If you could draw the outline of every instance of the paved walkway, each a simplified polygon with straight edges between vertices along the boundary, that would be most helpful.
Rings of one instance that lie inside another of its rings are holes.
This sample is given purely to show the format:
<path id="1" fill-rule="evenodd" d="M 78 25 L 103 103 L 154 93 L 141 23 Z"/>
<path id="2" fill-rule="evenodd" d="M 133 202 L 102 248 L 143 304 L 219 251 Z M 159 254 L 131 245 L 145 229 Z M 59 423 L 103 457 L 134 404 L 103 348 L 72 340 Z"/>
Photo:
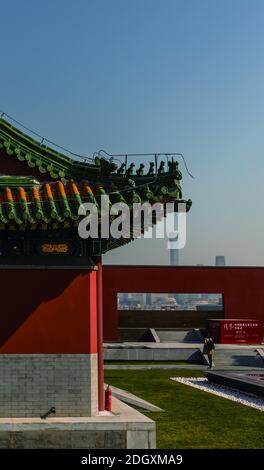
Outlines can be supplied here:
<path id="1" fill-rule="evenodd" d="M 200 364 L 172 365 L 159 364 L 141 365 L 133 365 L 129 364 L 119 365 L 115 364 L 111 365 L 108 364 L 104 366 L 104 370 L 150 370 L 154 369 L 161 370 L 178 370 L 176 369 L 183 370 L 199 370 L 203 371 L 208 369 L 208 366 Z M 240 371 L 254 370 L 259 371 L 264 370 L 258 366 L 258 368 L 243 366 L 222 366 L 220 367 L 214 367 L 213 370 L 228 370 L 237 371 L 242 370 Z"/>
<path id="2" fill-rule="evenodd" d="M 104 347 L 111 349 L 127 349 L 133 348 L 144 349 L 146 348 L 151 349 L 155 348 L 156 349 L 166 348 L 177 349 L 188 349 L 188 348 L 192 349 L 199 348 L 199 349 L 203 348 L 203 343 L 174 342 L 159 343 L 151 342 L 121 342 L 119 343 L 104 343 Z M 216 349 L 251 349 L 264 348 L 264 344 L 255 344 L 251 345 L 237 344 L 216 344 Z"/>

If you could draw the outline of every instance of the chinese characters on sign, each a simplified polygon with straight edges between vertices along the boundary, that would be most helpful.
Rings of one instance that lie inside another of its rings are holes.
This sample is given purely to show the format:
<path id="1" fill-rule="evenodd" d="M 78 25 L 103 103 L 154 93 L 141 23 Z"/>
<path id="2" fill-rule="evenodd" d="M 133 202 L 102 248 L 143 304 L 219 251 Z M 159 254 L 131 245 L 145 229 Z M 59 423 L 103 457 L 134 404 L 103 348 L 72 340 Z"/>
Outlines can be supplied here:
<path id="1" fill-rule="evenodd" d="M 224 323 L 224 326 L 223 326 L 225 330 L 242 330 L 245 328 L 253 328 L 258 327 L 258 323 L 253 323 L 253 322 L 251 323 Z"/>
<path id="2" fill-rule="evenodd" d="M 246 344 L 261 344 L 261 331 L 260 322 L 256 320 L 247 320 L 249 319 L 241 320 L 242 319 L 234 320 L 222 319 L 220 320 L 208 320 L 209 324 L 209 330 L 211 335 L 217 343 L 228 344 L 237 344 L 241 343 Z"/>
<path id="3" fill-rule="evenodd" d="M 41 253 L 46 254 L 65 254 L 69 253 L 70 249 L 70 245 L 66 243 L 59 243 L 53 244 L 55 243 L 49 244 L 50 243 L 45 243 L 41 245 L 40 250 L 41 248 Z"/>

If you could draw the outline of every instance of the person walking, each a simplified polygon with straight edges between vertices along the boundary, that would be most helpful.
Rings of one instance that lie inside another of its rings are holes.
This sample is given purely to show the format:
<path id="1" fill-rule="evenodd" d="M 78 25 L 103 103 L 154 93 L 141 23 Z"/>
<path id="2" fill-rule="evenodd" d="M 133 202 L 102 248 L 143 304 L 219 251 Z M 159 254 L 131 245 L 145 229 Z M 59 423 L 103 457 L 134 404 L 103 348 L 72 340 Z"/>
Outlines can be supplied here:
<path id="1" fill-rule="evenodd" d="M 213 355 L 215 351 L 215 346 L 213 340 L 209 335 L 210 334 L 206 334 L 204 340 L 203 354 L 206 355 L 207 355 L 209 363 L 209 368 L 211 369 L 213 366 Z"/>

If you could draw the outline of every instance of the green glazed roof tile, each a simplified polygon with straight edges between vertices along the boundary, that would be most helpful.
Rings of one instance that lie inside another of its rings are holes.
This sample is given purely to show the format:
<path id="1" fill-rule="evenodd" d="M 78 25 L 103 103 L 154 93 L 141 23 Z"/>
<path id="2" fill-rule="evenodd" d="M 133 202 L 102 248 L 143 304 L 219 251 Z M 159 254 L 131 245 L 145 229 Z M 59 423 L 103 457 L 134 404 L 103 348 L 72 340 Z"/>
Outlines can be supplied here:
<path id="1" fill-rule="evenodd" d="M 116 202 L 127 203 L 131 209 L 134 203 L 158 203 L 174 202 L 175 212 L 179 202 L 186 202 L 187 210 L 191 207 L 191 200 L 183 201 L 180 181 L 182 176 L 175 161 L 168 162 L 168 172 L 164 162 L 160 162 L 157 174 L 155 174 L 155 166 L 152 161 L 144 174 L 145 164 L 140 164 L 136 169 L 134 162 L 128 167 L 122 162 L 119 167 L 111 160 L 98 156 L 93 163 L 81 162 L 68 157 L 38 142 L 0 118 L 0 172 L 1 170 L 1 158 L 8 158 L 21 162 L 21 176 L 0 175 L 0 229 L 25 230 L 28 226 L 33 230 L 38 228 L 47 229 L 69 228 L 77 226 L 80 218 L 77 211 L 87 202 L 95 204 L 99 211 L 99 218 L 106 214 L 100 214 L 100 196 L 107 196 L 110 208 Z M 22 176 L 25 165 L 44 175 L 46 181 L 40 182 L 33 176 Z M 127 243 L 129 239 L 110 241 L 112 247 Z"/>
<path id="2" fill-rule="evenodd" d="M 26 223 L 33 225 L 37 223 L 57 223 L 62 224 L 66 221 L 78 221 L 79 217 L 78 212 L 80 207 L 86 202 L 91 202 L 99 205 L 99 199 L 102 195 L 110 198 L 109 205 L 110 208 L 112 203 L 118 202 L 127 203 L 131 209 L 134 203 L 142 203 L 146 202 L 155 203 L 156 197 L 149 187 L 137 189 L 138 188 L 131 188 L 124 191 L 112 185 L 105 188 L 103 184 L 90 185 L 86 180 L 79 183 L 73 179 L 66 183 L 59 181 L 46 183 L 42 183 L 31 177 L 9 176 L 0 176 L 0 223 L 5 224 L 13 223 L 19 225 Z M 173 190 L 165 193 L 161 191 L 160 198 L 160 202 L 176 201 L 176 197 L 178 194 L 178 187 Z M 191 201 L 188 201 L 187 207 L 190 208 Z M 182 200 L 177 199 L 178 203 Z"/>

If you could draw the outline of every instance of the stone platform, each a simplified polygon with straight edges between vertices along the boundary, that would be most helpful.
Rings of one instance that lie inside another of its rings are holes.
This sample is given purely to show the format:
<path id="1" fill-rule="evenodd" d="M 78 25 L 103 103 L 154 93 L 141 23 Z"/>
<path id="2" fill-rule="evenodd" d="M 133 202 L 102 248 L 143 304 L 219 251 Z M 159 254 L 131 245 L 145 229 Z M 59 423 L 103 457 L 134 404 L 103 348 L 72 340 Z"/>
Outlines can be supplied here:
<path id="1" fill-rule="evenodd" d="M 264 397 L 264 370 L 260 371 L 255 370 L 244 372 L 240 371 L 236 372 L 218 371 L 206 371 L 205 375 L 209 381 L 222 385 L 228 386 L 248 393 L 252 393 L 259 396 Z"/>
<path id="2" fill-rule="evenodd" d="M 156 423 L 134 409 L 115 398 L 112 398 L 112 413 L 104 412 L 92 417 L 51 417 L 44 420 L 37 418 L 0 418 L 0 449 L 103 449 L 156 449 Z"/>
<path id="3" fill-rule="evenodd" d="M 113 364 L 118 361 L 127 362 L 131 361 L 135 362 L 139 361 L 150 362 L 173 361 L 184 361 L 191 364 L 207 364 L 207 358 L 202 354 L 203 348 L 203 343 L 169 342 L 160 343 L 154 342 L 127 342 L 123 343 L 104 343 L 104 357 L 105 361 L 111 361 Z M 214 362 L 217 369 L 225 368 L 230 366 L 234 366 L 244 370 L 245 367 L 254 368 L 262 368 L 264 365 L 264 352 L 263 345 L 240 345 L 216 344 L 216 349 L 214 357 Z"/>

